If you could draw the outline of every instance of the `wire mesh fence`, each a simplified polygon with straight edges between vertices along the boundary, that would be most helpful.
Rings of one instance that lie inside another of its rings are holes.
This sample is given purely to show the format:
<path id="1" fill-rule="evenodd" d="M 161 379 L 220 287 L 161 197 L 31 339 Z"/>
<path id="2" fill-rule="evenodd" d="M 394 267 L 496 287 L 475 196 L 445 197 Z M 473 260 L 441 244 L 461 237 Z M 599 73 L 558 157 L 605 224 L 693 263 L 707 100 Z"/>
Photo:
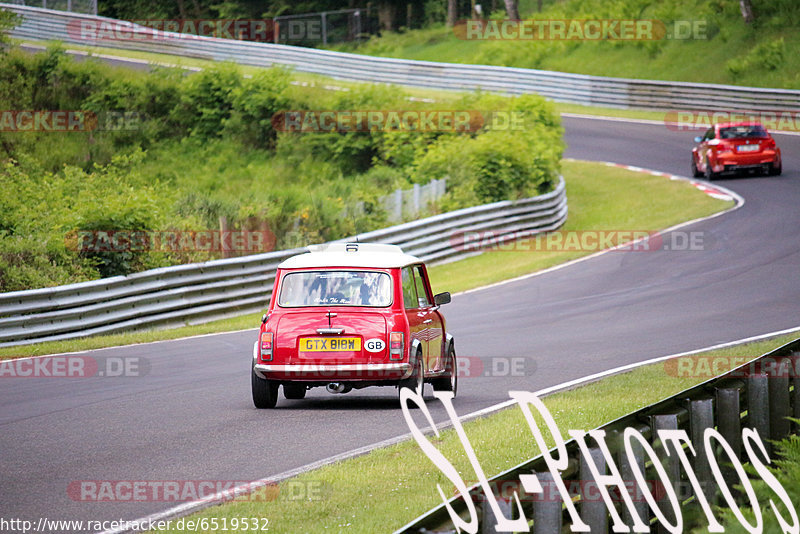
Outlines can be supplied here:
<path id="1" fill-rule="evenodd" d="M 359 40 L 366 35 L 374 33 L 377 29 L 377 19 L 367 9 L 345 9 L 340 10 L 281 16 L 275 17 L 275 42 L 279 43 L 302 46 L 315 46 Z"/>
<path id="2" fill-rule="evenodd" d="M 394 222 L 415 218 L 433 203 L 444 195 L 446 191 L 446 178 L 436 179 L 424 185 L 414 184 L 413 189 L 398 189 L 392 193 L 381 197 L 380 202 L 387 215 L 389 221 Z"/>
<path id="3" fill-rule="evenodd" d="M 10 4 L 56 10 L 97 15 L 97 0 L 10 0 Z"/>

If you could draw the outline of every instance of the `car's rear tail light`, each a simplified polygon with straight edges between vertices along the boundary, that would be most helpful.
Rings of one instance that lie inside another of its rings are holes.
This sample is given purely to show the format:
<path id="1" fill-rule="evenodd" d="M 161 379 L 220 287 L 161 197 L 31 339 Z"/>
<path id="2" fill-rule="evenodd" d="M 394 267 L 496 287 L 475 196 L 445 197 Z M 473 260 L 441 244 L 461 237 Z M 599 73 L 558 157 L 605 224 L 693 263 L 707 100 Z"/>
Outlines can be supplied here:
<path id="1" fill-rule="evenodd" d="M 404 354 L 404 334 L 401 332 L 391 332 L 390 337 L 390 359 L 395 360 L 399 360 L 403 358 Z"/>
<path id="2" fill-rule="evenodd" d="M 260 340 L 260 357 L 262 361 L 268 361 L 272 360 L 273 356 L 273 332 L 262 332 Z"/>

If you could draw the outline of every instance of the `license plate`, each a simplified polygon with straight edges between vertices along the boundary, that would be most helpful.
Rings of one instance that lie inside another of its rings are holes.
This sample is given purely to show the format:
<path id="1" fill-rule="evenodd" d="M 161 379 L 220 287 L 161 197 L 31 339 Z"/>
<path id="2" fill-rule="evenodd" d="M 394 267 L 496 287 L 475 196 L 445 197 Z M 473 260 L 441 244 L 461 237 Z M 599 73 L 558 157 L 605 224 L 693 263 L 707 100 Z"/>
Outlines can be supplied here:
<path id="1" fill-rule="evenodd" d="M 361 339 L 354 337 L 331 337 L 329 338 L 300 338 L 300 352 L 326 352 L 361 351 Z"/>
<path id="2" fill-rule="evenodd" d="M 751 152 L 758 151 L 760 148 L 758 144 L 754 145 L 738 145 L 737 147 L 737 151 L 740 152 Z"/>

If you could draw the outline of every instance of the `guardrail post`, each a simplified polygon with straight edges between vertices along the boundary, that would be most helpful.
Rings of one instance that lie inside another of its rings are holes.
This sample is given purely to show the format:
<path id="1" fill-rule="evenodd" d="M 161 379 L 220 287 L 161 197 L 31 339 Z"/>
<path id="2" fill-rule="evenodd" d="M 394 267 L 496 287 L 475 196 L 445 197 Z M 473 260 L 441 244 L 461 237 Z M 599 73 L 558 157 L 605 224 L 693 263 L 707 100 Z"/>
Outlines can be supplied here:
<path id="1" fill-rule="evenodd" d="M 562 504 L 560 492 L 556 489 L 556 485 L 552 474 L 550 471 L 536 474 L 544 493 L 533 496 L 534 500 L 533 507 L 533 518 L 534 522 L 533 529 L 534 534 L 557 534 L 562 532 L 563 523 Z"/>
<path id="2" fill-rule="evenodd" d="M 792 352 L 789 358 L 792 368 L 793 400 L 793 409 L 792 414 L 795 419 L 800 419 L 800 373 L 797 372 L 800 367 L 800 352 Z M 794 423 L 792 426 L 795 432 L 800 432 L 800 424 Z"/>
<path id="3" fill-rule="evenodd" d="M 637 516 L 646 524 L 649 524 L 649 508 L 643 494 L 649 488 L 640 488 L 635 482 L 635 478 L 633 472 L 633 463 L 626 453 L 624 448 L 621 447 L 618 456 L 618 463 L 622 479 L 628 483 L 634 492 L 631 496 Z M 644 449 L 637 440 L 631 440 L 630 444 L 633 454 L 636 466 L 638 466 L 638 472 L 645 473 Z M 634 525 L 634 520 L 627 506 L 623 506 L 623 520 L 626 525 Z"/>
<path id="4" fill-rule="evenodd" d="M 716 389 L 716 401 L 718 430 L 734 452 L 736 457 L 741 459 L 742 453 L 741 416 L 740 389 L 736 387 L 721 387 Z M 738 478 L 731 466 L 725 464 L 721 466 L 722 476 L 729 488 L 738 483 Z"/>
<path id="5" fill-rule="evenodd" d="M 725 439 L 735 453 L 737 458 L 741 458 L 742 445 L 741 434 L 741 415 L 740 388 L 736 387 L 722 387 L 716 389 L 716 396 L 718 427 L 719 432 Z"/>
<path id="6" fill-rule="evenodd" d="M 580 467 L 580 492 L 581 496 L 580 505 L 580 514 L 581 518 L 586 524 L 590 525 L 593 533 L 607 534 L 608 530 L 608 515 L 605 503 L 600 494 L 586 458 L 581 454 Z M 601 450 L 595 447 L 589 449 L 591 459 L 594 463 L 599 473 L 606 474 L 606 462 Z"/>
<path id="7" fill-rule="evenodd" d="M 401 221 L 403 217 L 403 190 L 398 188 L 394 193 L 394 204 L 393 209 L 392 220 L 397 221 Z"/>
<path id="8" fill-rule="evenodd" d="M 771 434 L 770 425 L 769 377 L 760 370 L 747 379 L 747 425 L 755 429 L 758 433 L 767 451 L 771 456 L 772 448 L 769 442 Z"/>
<path id="9" fill-rule="evenodd" d="M 680 461 L 674 452 L 667 456 L 664 453 L 664 447 L 658 439 L 657 430 L 676 430 L 679 428 L 678 423 L 678 417 L 676 413 L 652 415 L 652 443 L 659 446 L 655 448 L 657 455 L 663 457 L 663 465 L 671 483 L 676 492 L 679 492 L 680 474 Z M 659 507 L 669 523 L 675 523 L 676 518 L 668 496 L 665 491 L 664 494 L 658 501 Z M 662 525 L 658 525 L 658 532 L 668 532 Z"/>
<path id="10" fill-rule="evenodd" d="M 485 496 L 484 495 L 479 504 L 482 518 L 480 532 L 483 534 L 498 534 L 496 527 L 498 521 L 494 513 Z M 502 514 L 510 518 L 512 513 L 510 501 L 505 499 L 502 495 L 495 495 L 497 503 Z"/>
<path id="11" fill-rule="evenodd" d="M 709 398 L 690 401 L 690 438 L 696 454 L 694 461 L 694 472 L 709 503 L 713 503 L 716 493 L 716 486 L 705 449 L 704 442 L 704 429 L 714 427 L 713 399 Z"/>
<path id="12" fill-rule="evenodd" d="M 789 435 L 790 431 L 790 422 L 788 418 L 791 410 L 789 384 L 790 359 L 782 357 L 776 359 L 775 365 L 773 368 L 776 376 L 768 376 L 769 411 L 770 415 L 770 429 L 771 439 L 776 440 L 782 439 Z"/>
<path id="13" fill-rule="evenodd" d="M 412 190 L 412 202 L 413 216 L 417 216 L 420 211 L 421 206 L 420 205 L 420 193 L 421 193 L 419 184 L 415 183 Z"/>

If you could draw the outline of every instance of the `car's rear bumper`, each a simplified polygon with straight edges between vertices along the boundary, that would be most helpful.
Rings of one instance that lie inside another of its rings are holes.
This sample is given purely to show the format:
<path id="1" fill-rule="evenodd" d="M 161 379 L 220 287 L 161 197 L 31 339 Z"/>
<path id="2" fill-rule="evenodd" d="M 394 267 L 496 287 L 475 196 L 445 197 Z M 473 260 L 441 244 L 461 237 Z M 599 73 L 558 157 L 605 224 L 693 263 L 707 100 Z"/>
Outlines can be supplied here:
<path id="1" fill-rule="evenodd" d="M 274 380 L 341 381 L 345 380 L 358 381 L 396 381 L 410 376 L 412 371 L 412 364 L 399 362 L 397 363 L 375 364 L 276 364 L 258 363 L 254 364 L 254 370 L 264 378 Z"/>
<path id="2" fill-rule="evenodd" d="M 719 155 L 716 160 L 715 164 L 712 165 L 714 172 L 732 172 L 748 170 L 756 170 L 767 166 L 774 163 L 778 160 L 778 154 L 774 151 L 768 150 L 753 154 L 740 154 L 724 153 Z"/>

